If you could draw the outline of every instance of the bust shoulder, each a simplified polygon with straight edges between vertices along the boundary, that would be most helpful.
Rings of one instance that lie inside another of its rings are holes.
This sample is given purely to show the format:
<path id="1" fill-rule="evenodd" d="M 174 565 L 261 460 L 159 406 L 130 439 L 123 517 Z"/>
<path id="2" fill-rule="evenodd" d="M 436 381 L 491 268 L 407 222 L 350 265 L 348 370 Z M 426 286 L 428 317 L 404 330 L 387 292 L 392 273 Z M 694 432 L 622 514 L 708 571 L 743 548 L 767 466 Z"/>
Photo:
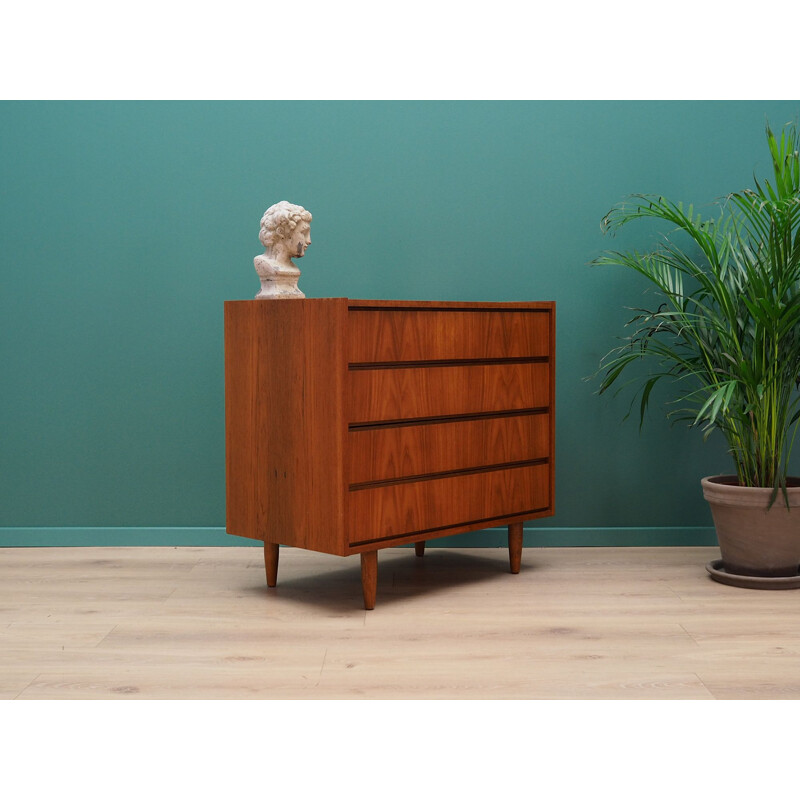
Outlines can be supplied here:
<path id="1" fill-rule="evenodd" d="M 292 264 L 288 265 L 281 263 L 275 259 L 264 254 L 254 257 L 254 266 L 257 273 L 260 278 L 266 278 L 283 275 L 300 275 L 300 270 Z"/>

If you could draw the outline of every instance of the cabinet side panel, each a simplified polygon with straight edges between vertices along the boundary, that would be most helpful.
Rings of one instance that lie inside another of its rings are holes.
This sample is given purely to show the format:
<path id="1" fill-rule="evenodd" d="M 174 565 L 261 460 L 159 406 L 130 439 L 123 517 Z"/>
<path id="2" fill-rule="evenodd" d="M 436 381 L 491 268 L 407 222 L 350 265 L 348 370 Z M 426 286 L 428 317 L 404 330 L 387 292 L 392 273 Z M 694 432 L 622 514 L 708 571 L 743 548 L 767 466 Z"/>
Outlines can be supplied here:
<path id="1" fill-rule="evenodd" d="M 335 299 L 253 301 L 257 317 L 258 352 L 257 367 L 257 431 L 260 511 L 266 540 L 329 553 L 344 552 L 343 517 L 342 388 L 345 365 L 343 344 L 345 304 Z"/>
<path id="2" fill-rule="evenodd" d="M 230 341 L 226 341 L 226 397 L 228 533 L 330 553 L 344 553 L 346 546 L 343 530 L 343 460 L 342 385 L 346 367 L 343 344 L 346 304 L 339 299 L 233 301 L 226 304 L 226 332 L 230 330 Z"/>

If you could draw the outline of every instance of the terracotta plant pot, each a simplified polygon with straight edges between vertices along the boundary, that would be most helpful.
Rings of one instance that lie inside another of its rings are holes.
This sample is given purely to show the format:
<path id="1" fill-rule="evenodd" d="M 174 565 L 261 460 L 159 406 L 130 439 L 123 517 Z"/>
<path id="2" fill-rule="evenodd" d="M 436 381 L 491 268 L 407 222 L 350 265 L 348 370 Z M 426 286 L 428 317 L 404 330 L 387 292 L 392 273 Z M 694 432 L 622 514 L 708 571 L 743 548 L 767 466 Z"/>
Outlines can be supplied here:
<path id="1" fill-rule="evenodd" d="M 797 576 L 800 563 L 800 479 L 787 479 L 789 503 L 788 510 L 783 492 L 779 493 L 772 506 L 768 507 L 773 489 L 739 486 L 736 476 L 714 476 L 701 479 L 704 496 L 710 505 L 717 533 L 724 568 L 729 574 L 770 578 Z"/>

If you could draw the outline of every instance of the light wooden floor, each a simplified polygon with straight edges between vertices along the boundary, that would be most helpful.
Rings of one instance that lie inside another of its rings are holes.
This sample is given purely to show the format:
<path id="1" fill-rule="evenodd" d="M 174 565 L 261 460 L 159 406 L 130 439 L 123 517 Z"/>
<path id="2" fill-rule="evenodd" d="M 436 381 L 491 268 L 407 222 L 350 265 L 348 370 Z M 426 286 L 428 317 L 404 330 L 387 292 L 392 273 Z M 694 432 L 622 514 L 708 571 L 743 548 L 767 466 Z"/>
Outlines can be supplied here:
<path id="1" fill-rule="evenodd" d="M 800 697 L 800 591 L 760 591 L 729 587 L 710 580 L 703 565 L 719 555 L 716 548 L 525 548 L 521 574 L 509 575 L 506 549 L 429 548 L 422 560 L 407 548 L 380 551 L 377 606 L 367 613 L 362 606 L 359 561 L 282 547 L 277 589 L 267 589 L 261 548 L 14 548 L 0 549 L 0 699 L 184 698 L 199 699 L 574 699 L 779 699 Z"/>

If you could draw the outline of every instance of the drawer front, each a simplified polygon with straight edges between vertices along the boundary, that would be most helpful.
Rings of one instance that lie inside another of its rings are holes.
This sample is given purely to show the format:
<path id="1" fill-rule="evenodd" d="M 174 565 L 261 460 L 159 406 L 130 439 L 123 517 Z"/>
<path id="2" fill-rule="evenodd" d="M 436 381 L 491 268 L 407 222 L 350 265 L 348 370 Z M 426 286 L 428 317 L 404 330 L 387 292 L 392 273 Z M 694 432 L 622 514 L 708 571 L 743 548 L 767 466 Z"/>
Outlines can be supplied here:
<path id="1" fill-rule="evenodd" d="M 519 358 L 545 356 L 549 354 L 550 315 L 547 310 L 463 311 L 389 309 L 369 310 L 349 309 L 348 362 L 353 363 L 382 363 L 402 361 Z"/>
<path id="2" fill-rule="evenodd" d="M 347 470 L 344 480 L 351 485 L 416 476 L 545 458 L 550 455 L 550 413 L 538 413 L 505 417 L 449 421 L 444 423 L 411 425 L 350 431 L 347 436 Z"/>
<path id="3" fill-rule="evenodd" d="M 349 419 L 351 425 L 407 419 L 476 414 L 546 407 L 549 403 L 549 363 L 503 363 L 433 367 L 368 369 L 349 370 L 347 380 Z"/>
<path id="4" fill-rule="evenodd" d="M 520 467 L 356 490 L 349 493 L 348 534 L 351 546 L 482 521 L 490 523 L 493 519 L 547 509 L 549 502 L 549 464 Z"/>

